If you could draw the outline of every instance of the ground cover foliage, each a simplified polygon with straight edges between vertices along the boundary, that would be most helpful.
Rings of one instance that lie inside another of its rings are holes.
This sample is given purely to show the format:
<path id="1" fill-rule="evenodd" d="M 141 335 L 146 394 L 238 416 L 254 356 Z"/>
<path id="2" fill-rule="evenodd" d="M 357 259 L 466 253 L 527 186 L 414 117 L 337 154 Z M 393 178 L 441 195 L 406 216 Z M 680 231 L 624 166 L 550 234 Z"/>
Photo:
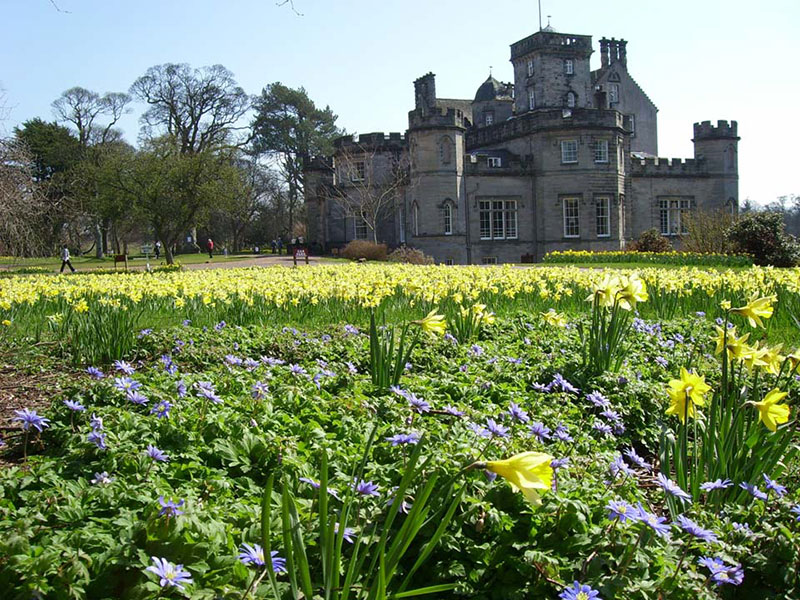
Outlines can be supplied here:
<path id="1" fill-rule="evenodd" d="M 666 273 L 619 277 L 608 272 L 477 269 L 355 269 L 337 277 L 324 268 L 313 289 L 300 271 L 243 272 L 228 281 L 222 273 L 196 297 L 201 284 L 174 274 L 116 280 L 116 296 L 105 277 L 60 280 L 47 298 L 19 307 L 5 288 L 8 342 L 34 335 L 37 315 L 60 307 L 66 321 L 101 312 L 114 336 L 132 338 L 120 357 L 78 354 L 85 376 L 66 382 L 48 410 L 18 417 L 23 429 L 5 437 L 5 456 L 19 463 L 0 472 L 0 586 L 12 598 L 295 597 L 579 598 L 597 591 L 600 598 L 784 598 L 800 596 L 795 413 L 797 353 L 776 345 L 777 324 L 789 325 L 795 272 L 754 269 L 746 276 L 675 271 L 670 289 Z M 180 312 L 186 321 L 138 330 L 143 307 Z M 542 461 L 534 481 L 516 478 L 519 454 Z M 375 378 L 383 360 L 397 376 L 397 356 L 404 358 L 398 379 Z M 16 281 L 15 299 L 39 285 L 35 277 Z M 254 279 L 263 293 L 250 305 L 241 299 Z M 45 325 L 37 335 L 76 334 Z"/>

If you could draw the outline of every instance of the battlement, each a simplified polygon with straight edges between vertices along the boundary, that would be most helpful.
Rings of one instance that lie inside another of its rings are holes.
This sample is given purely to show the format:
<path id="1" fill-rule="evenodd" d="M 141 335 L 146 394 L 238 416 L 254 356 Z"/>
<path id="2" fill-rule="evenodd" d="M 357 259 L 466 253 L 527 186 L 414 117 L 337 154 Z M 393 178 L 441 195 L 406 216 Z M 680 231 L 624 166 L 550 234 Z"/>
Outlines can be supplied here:
<path id="1" fill-rule="evenodd" d="M 692 141 L 723 139 L 734 139 L 738 140 L 737 130 L 738 126 L 737 121 L 718 120 L 716 126 L 712 125 L 710 120 L 694 124 L 694 137 Z"/>
<path id="2" fill-rule="evenodd" d="M 329 157 L 321 156 L 315 156 L 311 157 L 305 157 L 303 161 L 303 170 L 306 171 L 318 170 L 325 171 L 330 171 L 333 167 L 331 159 Z"/>
<path id="3" fill-rule="evenodd" d="M 395 150 L 403 150 L 406 146 L 406 138 L 402 133 L 396 132 L 391 132 L 387 134 L 382 132 L 373 132 L 357 135 L 351 135 L 343 136 L 334 140 L 334 147 L 338 150 L 346 148 L 352 149 L 356 145 L 358 150 L 380 151 Z"/>
<path id="4" fill-rule="evenodd" d="M 632 176 L 673 177 L 694 177 L 707 175 L 709 171 L 705 160 L 701 159 L 661 158 L 649 157 L 643 159 L 632 157 L 631 162 L 631 166 Z"/>
<path id="5" fill-rule="evenodd" d="M 539 31 L 511 45 L 511 61 L 535 51 L 545 50 L 550 52 L 572 56 L 587 58 L 592 54 L 592 36 L 583 35 L 565 34 L 554 32 Z"/>
<path id="6" fill-rule="evenodd" d="M 455 108 L 445 108 L 435 107 L 429 110 L 416 109 L 409 112 L 409 129 L 436 128 L 452 128 L 454 127 L 463 128 L 467 127 L 468 116 L 462 110 Z"/>
<path id="7" fill-rule="evenodd" d="M 602 110 L 575 108 L 570 110 L 569 115 L 565 116 L 564 108 L 556 109 L 539 109 L 528 112 L 503 122 L 484 127 L 470 129 L 466 135 L 466 146 L 468 151 L 490 145 L 501 143 L 508 140 L 548 130 L 593 129 L 614 129 L 624 134 L 624 116 L 616 110 Z"/>

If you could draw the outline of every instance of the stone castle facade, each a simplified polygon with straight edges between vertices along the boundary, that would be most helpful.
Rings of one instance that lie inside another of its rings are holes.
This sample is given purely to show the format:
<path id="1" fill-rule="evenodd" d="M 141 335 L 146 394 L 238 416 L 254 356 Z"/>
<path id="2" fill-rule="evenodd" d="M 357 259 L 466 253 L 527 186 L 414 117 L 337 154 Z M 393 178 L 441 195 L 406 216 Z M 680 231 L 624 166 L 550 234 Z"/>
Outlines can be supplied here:
<path id="1" fill-rule="evenodd" d="M 490 76 L 478 89 L 473 100 L 438 98 L 433 73 L 414 81 L 415 107 L 409 113 L 406 135 L 374 133 L 336 140 L 334 157 L 307 160 L 305 194 L 308 242 L 327 252 L 357 238 L 376 239 L 393 247 L 403 245 L 418 248 L 444 264 L 489 264 L 540 260 L 548 251 L 569 249 L 618 250 L 646 229 L 655 228 L 679 242 L 689 211 L 738 211 L 737 122 L 695 123 L 693 133 L 694 157 L 686 160 L 657 158 L 657 108 L 627 71 L 627 41 L 600 39 L 601 66 L 591 71 L 592 36 L 558 33 L 549 27 L 511 45 L 514 83 L 503 83 Z"/>

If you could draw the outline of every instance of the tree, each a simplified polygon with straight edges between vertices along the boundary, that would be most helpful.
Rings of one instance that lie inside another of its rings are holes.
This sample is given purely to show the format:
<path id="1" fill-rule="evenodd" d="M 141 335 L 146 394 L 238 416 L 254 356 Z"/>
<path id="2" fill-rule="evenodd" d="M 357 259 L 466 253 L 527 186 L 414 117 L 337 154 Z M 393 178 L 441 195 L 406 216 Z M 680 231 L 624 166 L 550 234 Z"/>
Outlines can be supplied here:
<path id="1" fill-rule="evenodd" d="M 782 267 L 795 266 L 800 258 L 800 247 L 794 238 L 786 233 L 783 217 L 780 213 L 768 211 L 749 212 L 737 220 L 728 230 L 726 235 L 736 252 L 751 255 L 756 264 Z"/>
<path id="2" fill-rule="evenodd" d="M 725 233 L 733 223 L 736 217 L 728 211 L 720 209 L 710 211 L 688 211 L 682 215 L 688 232 L 681 236 L 681 250 L 689 252 L 728 254 L 733 250 Z"/>
<path id="3" fill-rule="evenodd" d="M 0 253 L 16 256 L 27 256 L 39 254 L 46 250 L 35 224 L 46 219 L 48 211 L 48 201 L 41 192 L 36 180 L 33 167 L 34 161 L 27 148 L 18 139 L 4 138 L 0 140 L 0 215 Z"/>
<path id="4" fill-rule="evenodd" d="M 173 248 L 192 227 L 205 222 L 211 209 L 216 206 L 226 204 L 237 191 L 241 182 L 238 170 L 232 164 L 231 155 L 222 152 L 209 150 L 189 154 L 182 152 L 180 141 L 168 136 L 148 142 L 145 148 L 129 157 L 120 157 L 119 162 L 110 170 L 116 173 L 116 179 L 112 184 L 133 204 L 138 215 L 151 224 L 157 240 L 162 241 L 168 265 L 174 263 Z"/>
<path id="5" fill-rule="evenodd" d="M 336 185 L 332 189 L 333 195 L 348 214 L 362 220 L 371 232 L 373 242 L 378 243 L 378 227 L 389 214 L 395 210 L 404 190 L 410 185 L 410 168 L 408 154 L 397 150 L 386 152 L 378 152 L 375 148 L 354 143 L 341 145 L 335 156 Z"/>
<path id="6" fill-rule="evenodd" d="M 252 124 L 254 149 L 275 159 L 288 188 L 288 234 L 292 233 L 296 213 L 304 190 L 303 162 L 305 158 L 317 155 L 331 155 L 333 139 L 344 134 L 334 125 L 337 117 L 327 105 L 324 109 L 317 108 L 302 87 L 295 90 L 276 82 L 264 88 L 261 95 L 254 102 L 256 114 Z"/>
<path id="7" fill-rule="evenodd" d="M 149 68 L 145 74 L 134 82 L 130 89 L 130 93 L 150 106 L 141 119 L 145 136 L 150 138 L 168 135 L 177 140 L 181 153 L 200 153 L 210 149 L 244 142 L 234 139 L 235 132 L 243 128 L 236 125 L 250 108 L 250 98 L 236 82 L 232 73 L 220 64 L 192 70 L 188 64 L 177 64 L 167 63 Z"/>

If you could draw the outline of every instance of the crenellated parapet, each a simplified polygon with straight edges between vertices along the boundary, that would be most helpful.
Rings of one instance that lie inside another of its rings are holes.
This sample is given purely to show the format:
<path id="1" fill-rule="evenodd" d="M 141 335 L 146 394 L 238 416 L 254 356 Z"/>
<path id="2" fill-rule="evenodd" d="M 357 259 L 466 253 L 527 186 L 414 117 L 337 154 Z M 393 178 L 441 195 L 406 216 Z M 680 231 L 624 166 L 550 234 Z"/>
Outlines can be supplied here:
<path id="1" fill-rule="evenodd" d="M 381 132 L 373 132 L 357 135 L 351 135 L 343 136 L 334 140 L 334 146 L 337 151 L 343 150 L 368 151 L 379 151 L 402 150 L 406 148 L 406 138 L 402 133 L 396 132 L 387 133 Z"/>
<path id="2" fill-rule="evenodd" d="M 705 160 L 673 158 L 672 159 L 651 157 L 641 159 L 636 157 L 632 157 L 631 162 L 631 174 L 635 177 L 696 177 L 709 175 L 708 165 Z"/>
<path id="3" fill-rule="evenodd" d="M 582 35 L 565 34 L 554 32 L 539 31 L 511 45 L 511 61 L 536 51 L 546 50 L 552 53 L 587 58 L 592 54 L 592 36 Z"/>
<path id="4" fill-rule="evenodd" d="M 730 139 L 739 140 L 737 129 L 738 129 L 737 121 L 718 120 L 716 126 L 712 125 L 711 121 L 705 121 L 694 124 L 694 136 L 692 142 L 707 140 Z"/>
<path id="5" fill-rule="evenodd" d="M 420 109 L 416 109 L 409 112 L 409 129 L 463 128 L 469 127 L 469 118 L 463 111 L 457 108 L 434 107 L 433 109 L 424 111 Z"/>
<path id="6" fill-rule="evenodd" d="M 625 118 L 623 114 L 613 110 L 599 110 L 574 108 L 567 111 L 563 109 L 539 110 L 532 111 L 494 125 L 481 128 L 474 128 L 467 131 L 466 138 L 467 151 L 480 147 L 497 144 L 509 140 L 549 130 L 590 129 L 601 129 L 614 130 L 622 134 L 625 133 Z"/>

